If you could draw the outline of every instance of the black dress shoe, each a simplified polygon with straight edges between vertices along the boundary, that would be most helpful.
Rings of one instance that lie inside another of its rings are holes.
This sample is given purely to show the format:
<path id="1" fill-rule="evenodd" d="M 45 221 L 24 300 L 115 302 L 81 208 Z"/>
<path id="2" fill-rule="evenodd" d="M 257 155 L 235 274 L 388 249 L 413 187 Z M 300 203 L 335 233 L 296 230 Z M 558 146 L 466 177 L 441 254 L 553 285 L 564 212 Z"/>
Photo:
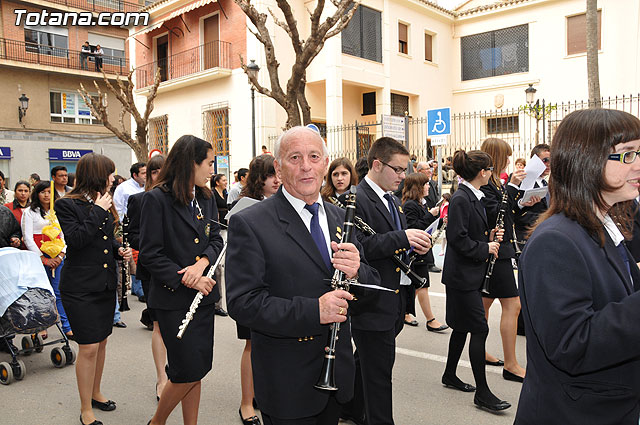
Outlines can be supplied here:
<path id="1" fill-rule="evenodd" d="M 429 326 L 429 323 L 435 320 L 435 316 L 433 319 L 427 321 L 426 327 L 428 331 L 433 332 L 441 332 L 449 328 L 449 326 L 444 324 L 438 327 L 433 327 Z"/>
<path id="2" fill-rule="evenodd" d="M 434 273 L 441 273 L 442 271 L 441 269 L 434 265 L 435 266 L 430 266 L 428 269 L 429 272 Z"/>
<path id="3" fill-rule="evenodd" d="M 497 361 L 493 361 L 485 360 L 485 364 L 487 365 L 494 366 L 504 366 L 504 361 L 499 359 Z"/>
<path id="4" fill-rule="evenodd" d="M 114 322 L 113 327 L 123 328 L 125 328 L 128 326 L 123 321 L 119 321 L 115 323 Z"/>
<path id="5" fill-rule="evenodd" d="M 106 411 L 112 411 L 116 409 L 116 404 L 113 400 L 109 400 L 106 402 L 100 402 L 94 399 L 91 400 L 92 407 L 98 408 L 99 410 Z"/>
<path id="6" fill-rule="evenodd" d="M 482 400 L 477 393 L 474 397 L 474 404 L 482 408 L 487 409 L 491 411 L 499 411 L 507 409 L 511 407 L 511 404 L 506 401 L 500 400 L 495 401 L 497 402 L 489 402 Z"/>
<path id="7" fill-rule="evenodd" d="M 216 308 L 215 311 L 215 315 L 221 316 L 224 317 L 228 316 L 228 314 L 224 309 L 220 308 Z"/>
<path id="8" fill-rule="evenodd" d="M 406 320 L 404 320 L 404 323 L 410 326 L 417 327 L 419 323 L 415 320 L 410 321 Z"/>
<path id="9" fill-rule="evenodd" d="M 248 418 L 243 418 L 242 413 L 240 408 L 239 411 L 239 415 L 243 424 L 244 425 L 261 425 L 261 422 L 258 416 L 253 415 L 255 416 Z"/>
<path id="10" fill-rule="evenodd" d="M 85 424 L 82 419 L 82 415 L 80 415 L 80 423 L 83 425 L 103 425 L 103 423 L 101 421 L 95 420 L 89 424 Z"/>
<path id="11" fill-rule="evenodd" d="M 460 381 L 460 383 L 454 381 L 445 375 L 443 375 L 442 378 L 442 384 L 448 387 L 457 389 L 463 392 L 473 392 L 477 389 L 475 387 L 469 384 L 464 383 Z"/>
<path id="12" fill-rule="evenodd" d="M 365 419 L 364 417 L 360 418 L 356 418 L 347 413 L 341 413 L 340 415 L 340 419 L 346 421 L 350 421 L 357 425 L 365 425 Z"/>
<path id="13" fill-rule="evenodd" d="M 524 378 L 509 371 L 505 369 L 503 369 L 503 377 L 505 380 L 522 383 L 524 379 Z"/>

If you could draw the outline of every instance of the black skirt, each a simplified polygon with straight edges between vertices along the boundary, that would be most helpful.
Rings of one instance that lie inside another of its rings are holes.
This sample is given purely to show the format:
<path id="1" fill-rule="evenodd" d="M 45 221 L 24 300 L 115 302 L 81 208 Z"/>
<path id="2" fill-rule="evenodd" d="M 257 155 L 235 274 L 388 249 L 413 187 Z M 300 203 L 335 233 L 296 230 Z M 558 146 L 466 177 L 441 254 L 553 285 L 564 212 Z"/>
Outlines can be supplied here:
<path id="1" fill-rule="evenodd" d="M 454 331 L 474 333 L 488 332 L 488 325 L 485 317 L 485 313 L 480 290 L 470 291 L 463 291 L 446 286 L 446 322 Z"/>
<path id="2" fill-rule="evenodd" d="M 244 326 L 239 324 L 236 321 L 237 337 L 238 339 L 245 340 L 251 340 L 251 332 L 250 328 Z"/>
<path id="3" fill-rule="evenodd" d="M 178 329 L 186 315 L 186 310 L 168 310 L 158 309 L 154 310 L 160 329 L 163 341 L 167 350 L 168 366 L 166 370 L 169 380 L 174 383 L 186 383 L 199 381 L 212 369 L 213 355 L 214 325 L 215 309 L 214 304 L 199 305 L 192 320 L 185 331 L 181 339 L 177 338 Z"/>
<path id="4" fill-rule="evenodd" d="M 494 266 L 489 284 L 489 294 L 482 294 L 483 297 L 490 298 L 509 298 L 518 296 L 518 290 L 516 284 L 511 258 L 509 258 L 496 260 Z"/>
<path id="5" fill-rule="evenodd" d="M 116 289 L 99 292 L 61 292 L 61 297 L 62 303 L 73 332 L 74 338 L 78 344 L 89 344 L 101 342 L 105 339 L 112 333 L 113 321 L 115 311 Z"/>

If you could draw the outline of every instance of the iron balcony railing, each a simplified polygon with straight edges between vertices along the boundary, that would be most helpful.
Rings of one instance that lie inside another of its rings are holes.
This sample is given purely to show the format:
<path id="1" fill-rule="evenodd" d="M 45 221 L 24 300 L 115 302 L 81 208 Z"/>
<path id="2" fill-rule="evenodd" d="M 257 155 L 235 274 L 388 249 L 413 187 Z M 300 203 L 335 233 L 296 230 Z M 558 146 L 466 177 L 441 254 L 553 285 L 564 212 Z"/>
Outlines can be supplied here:
<path id="1" fill-rule="evenodd" d="M 84 70 L 100 72 L 96 66 L 96 57 L 92 55 L 84 55 L 78 50 L 73 50 L 28 42 L 0 38 L 0 59 L 12 60 L 26 63 L 52 66 L 62 68 L 77 70 Z M 129 70 L 129 61 L 125 58 L 102 55 L 102 69 L 108 74 L 127 75 Z"/>
<path id="2" fill-rule="evenodd" d="M 70 7 L 97 12 L 135 12 L 140 10 L 145 5 L 142 4 L 120 0 L 46 0 L 49 2 L 67 6 Z"/>
<path id="3" fill-rule="evenodd" d="M 213 41 L 175 54 L 151 63 L 146 64 L 136 68 L 136 82 L 137 88 L 143 88 L 153 84 L 155 73 L 159 67 L 162 81 L 168 81 L 174 79 L 191 75 L 208 69 L 217 68 L 231 69 L 231 43 L 222 41 Z"/>

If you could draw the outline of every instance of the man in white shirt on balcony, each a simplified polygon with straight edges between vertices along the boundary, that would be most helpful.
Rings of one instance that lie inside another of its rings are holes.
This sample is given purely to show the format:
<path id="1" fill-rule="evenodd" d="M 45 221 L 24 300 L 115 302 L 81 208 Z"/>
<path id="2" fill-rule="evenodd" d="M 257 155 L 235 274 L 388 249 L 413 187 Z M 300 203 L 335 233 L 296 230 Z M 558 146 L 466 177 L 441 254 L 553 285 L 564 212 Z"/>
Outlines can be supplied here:
<path id="1" fill-rule="evenodd" d="M 88 70 L 88 63 L 87 65 L 88 58 L 91 54 L 91 49 L 90 45 L 88 41 L 86 41 L 83 45 L 81 49 L 80 57 L 81 63 L 81 69 L 84 70 Z"/>

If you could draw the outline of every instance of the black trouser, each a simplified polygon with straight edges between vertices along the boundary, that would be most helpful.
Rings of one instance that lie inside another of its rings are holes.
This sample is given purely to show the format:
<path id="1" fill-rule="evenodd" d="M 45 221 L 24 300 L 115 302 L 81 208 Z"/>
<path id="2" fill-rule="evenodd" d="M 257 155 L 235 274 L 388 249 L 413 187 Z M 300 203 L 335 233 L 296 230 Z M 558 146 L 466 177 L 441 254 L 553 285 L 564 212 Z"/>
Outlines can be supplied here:
<path id="1" fill-rule="evenodd" d="M 339 414 L 340 408 L 338 403 L 336 400 L 334 395 L 330 395 L 328 402 L 322 412 L 317 415 L 305 418 L 289 419 L 282 419 L 267 415 L 266 413 L 262 412 L 262 416 L 264 425 L 337 425 L 339 420 Z"/>
<path id="2" fill-rule="evenodd" d="M 356 375 L 356 380 L 361 378 L 364 397 L 364 407 L 367 425 L 393 425 L 392 390 L 392 371 L 395 360 L 395 343 L 396 329 L 391 329 L 387 331 L 368 331 L 352 329 L 352 335 L 357 348 L 356 354 L 359 361 L 360 376 Z"/>

